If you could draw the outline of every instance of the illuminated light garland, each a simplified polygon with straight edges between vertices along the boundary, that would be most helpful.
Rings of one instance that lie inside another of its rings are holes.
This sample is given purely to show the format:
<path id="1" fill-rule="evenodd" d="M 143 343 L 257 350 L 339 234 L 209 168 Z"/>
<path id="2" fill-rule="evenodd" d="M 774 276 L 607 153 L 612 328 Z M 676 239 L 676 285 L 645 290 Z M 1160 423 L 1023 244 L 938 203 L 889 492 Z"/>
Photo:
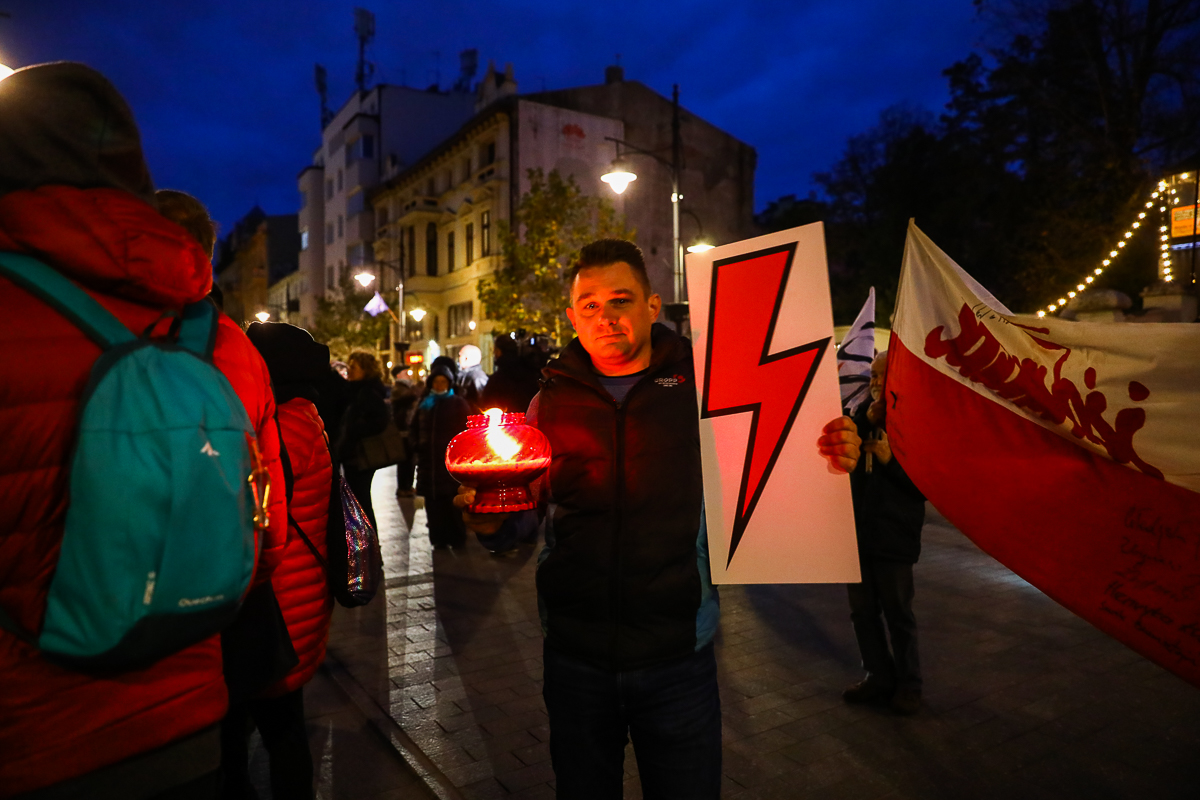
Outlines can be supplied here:
<path id="1" fill-rule="evenodd" d="M 1084 291 L 1094 282 L 1095 278 L 1103 274 L 1104 268 L 1110 266 L 1126 245 L 1126 240 L 1131 239 L 1135 230 L 1141 227 L 1141 220 L 1146 219 L 1146 211 L 1138 212 L 1137 218 L 1123 234 L 1106 258 L 1102 260 L 1101 267 L 1094 268 L 1094 275 L 1086 277 L 1083 283 L 1078 284 L 1075 291 L 1069 291 L 1066 298 L 1060 297 L 1056 303 L 1052 303 L 1037 311 L 1036 315 L 1041 318 L 1065 308 L 1069 298 L 1075 298 L 1078 293 Z M 1162 255 L 1160 262 L 1164 275 L 1164 280 L 1170 282 L 1173 278 L 1170 266 L 1171 262 L 1168 256 L 1170 247 L 1168 229 L 1165 224 L 1159 227 Z M 1164 179 L 1157 182 L 1157 189 L 1150 194 L 1150 199 L 1145 204 L 1144 208 L 1153 210 L 1156 201 L 1161 197 L 1160 203 L 1166 203 L 1166 194 L 1177 195 L 1176 189 L 1170 187 Z M 1158 211 L 1164 214 L 1167 210 L 1167 205 L 1158 205 Z M 1179 178 L 1184 180 L 1188 179 L 1188 173 L 1182 173 Z M 1179 199 L 1176 195 L 1172 200 L 1173 205 L 1179 204 Z"/>

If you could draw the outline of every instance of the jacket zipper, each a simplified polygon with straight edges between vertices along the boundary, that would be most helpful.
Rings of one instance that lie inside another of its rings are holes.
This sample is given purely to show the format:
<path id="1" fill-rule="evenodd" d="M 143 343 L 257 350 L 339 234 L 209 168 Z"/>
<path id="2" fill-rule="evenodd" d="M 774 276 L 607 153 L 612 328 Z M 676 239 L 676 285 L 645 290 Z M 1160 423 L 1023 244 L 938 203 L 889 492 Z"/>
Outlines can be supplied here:
<path id="1" fill-rule="evenodd" d="M 619 669 L 620 664 L 619 647 L 619 634 L 623 613 L 621 593 L 622 579 L 621 542 L 621 534 L 625 495 L 625 473 L 623 468 L 625 444 L 625 412 L 628 405 L 624 402 L 618 402 L 614 405 L 616 410 L 614 471 L 615 477 L 615 503 L 614 524 L 612 540 L 612 572 L 613 624 L 611 652 L 614 670 Z"/>

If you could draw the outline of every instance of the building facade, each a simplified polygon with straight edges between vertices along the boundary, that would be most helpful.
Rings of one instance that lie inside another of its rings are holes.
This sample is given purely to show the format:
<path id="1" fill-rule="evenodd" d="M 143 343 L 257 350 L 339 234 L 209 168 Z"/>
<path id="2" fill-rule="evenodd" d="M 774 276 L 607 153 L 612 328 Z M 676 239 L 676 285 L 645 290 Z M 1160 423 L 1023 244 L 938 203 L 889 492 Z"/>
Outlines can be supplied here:
<path id="1" fill-rule="evenodd" d="M 375 258 L 387 302 L 405 311 L 392 337 L 427 363 L 442 352 L 453 355 L 465 344 L 476 344 L 484 353 L 484 368 L 490 370 L 494 325 L 482 314 L 477 295 L 478 281 L 501 265 L 496 225 L 512 219 L 512 212 L 529 188 L 528 170 L 538 168 L 572 177 L 585 194 L 606 197 L 627 220 L 645 254 L 653 290 L 670 303 L 674 298 L 671 170 L 649 157 L 638 169 L 639 178 L 620 196 L 599 179 L 611 167 L 618 141 L 671 158 L 673 103 L 638 82 L 625 82 L 619 68 L 608 68 L 605 84 L 520 96 L 509 71 L 501 81 L 492 69 L 480 84 L 478 113 L 428 154 L 368 194 L 376 216 Z M 680 130 L 685 158 L 680 184 L 686 213 L 681 216 L 681 239 L 685 245 L 702 235 L 714 245 L 738 240 L 758 233 L 753 220 L 753 182 L 756 157 L 754 149 L 685 111 L 680 112 Z"/>
<path id="2" fill-rule="evenodd" d="M 316 297 L 335 288 L 345 270 L 360 270 L 373 264 L 375 225 L 373 210 L 366 200 L 368 192 L 383 180 L 407 168 L 461 126 L 474 113 L 475 93 L 459 90 L 445 92 L 382 84 L 363 92 L 356 91 L 323 129 L 321 146 L 314 152 L 313 163 L 298 174 L 300 205 L 297 224 L 301 243 L 300 270 L 306 278 L 300 295 L 299 324 L 311 325 L 317 312 Z"/>
<path id="3" fill-rule="evenodd" d="M 280 316 L 272 310 L 270 296 L 280 281 L 297 272 L 300 250 L 300 237 L 297 232 L 297 214 L 269 215 L 256 206 L 236 223 L 232 232 L 218 242 L 215 280 L 222 293 L 225 312 L 235 321 L 245 327 L 260 313 L 268 313 L 273 320 Z"/>

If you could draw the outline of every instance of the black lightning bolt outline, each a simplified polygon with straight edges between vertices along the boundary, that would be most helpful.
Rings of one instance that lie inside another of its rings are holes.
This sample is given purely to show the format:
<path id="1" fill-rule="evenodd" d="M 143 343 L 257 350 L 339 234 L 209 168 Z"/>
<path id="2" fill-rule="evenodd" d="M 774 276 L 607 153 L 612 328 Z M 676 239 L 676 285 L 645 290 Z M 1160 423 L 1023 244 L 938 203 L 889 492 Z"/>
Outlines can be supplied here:
<path id="1" fill-rule="evenodd" d="M 773 354 L 769 353 L 797 246 L 795 242 L 719 260 L 713 263 L 705 360 L 705 381 L 700 415 L 703 419 L 750 412 L 752 416 L 726 568 L 730 564 L 751 517 L 766 486 L 830 341 L 829 337 Z M 745 503 L 756 440 L 761 401 L 712 411 L 709 406 L 709 390 L 712 377 L 711 365 L 716 313 L 718 275 L 720 267 L 780 253 L 787 254 L 758 366 L 788 358 L 813 349 L 818 351 L 773 449 L 757 487 L 748 504 Z"/>

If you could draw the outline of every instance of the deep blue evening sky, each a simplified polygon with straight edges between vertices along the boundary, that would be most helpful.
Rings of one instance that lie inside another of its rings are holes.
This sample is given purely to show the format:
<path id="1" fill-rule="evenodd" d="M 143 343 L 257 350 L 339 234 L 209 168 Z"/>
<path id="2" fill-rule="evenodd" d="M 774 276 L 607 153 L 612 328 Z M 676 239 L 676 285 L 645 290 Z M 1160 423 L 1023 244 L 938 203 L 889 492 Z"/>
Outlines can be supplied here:
<path id="1" fill-rule="evenodd" d="M 204 200 L 225 229 L 257 202 L 270 214 L 296 211 L 296 176 L 319 143 L 319 104 L 312 78 L 314 62 L 329 69 L 330 105 L 337 109 L 352 92 L 356 56 L 352 9 L 357 4 L 376 12 L 377 36 L 367 55 L 377 64 L 376 80 L 426 87 L 439 76 L 444 87 L 457 75 L 459 50 L 478 47 L 482 73 L 488 61 L 513 62 L 521 92 L 602 82 L 604 69 L 619 52 L 627 76 L 669 96 L 672 83 L 680 83 L 682 105 L 757 148 L 756 209 L 784 193 L 808 194 L 814 172 L 826 169 L 838 158 L 848 137 L 873 125 L 882 109 L 902 101 L 939 112 L 947 97 L 941 70 L 967 55 L 984 34 L 970 0 L 734 0 L 573 3 L 569 2 L 442 0 L 438 2 L 340 2 L 191 0 L 0 0 L 11 19 L 0 18 L 0 62 L 14 67 L 60 59 L 84 61 L 106 74 L 131 102 L 157 186 L 188 191 Z"/>

